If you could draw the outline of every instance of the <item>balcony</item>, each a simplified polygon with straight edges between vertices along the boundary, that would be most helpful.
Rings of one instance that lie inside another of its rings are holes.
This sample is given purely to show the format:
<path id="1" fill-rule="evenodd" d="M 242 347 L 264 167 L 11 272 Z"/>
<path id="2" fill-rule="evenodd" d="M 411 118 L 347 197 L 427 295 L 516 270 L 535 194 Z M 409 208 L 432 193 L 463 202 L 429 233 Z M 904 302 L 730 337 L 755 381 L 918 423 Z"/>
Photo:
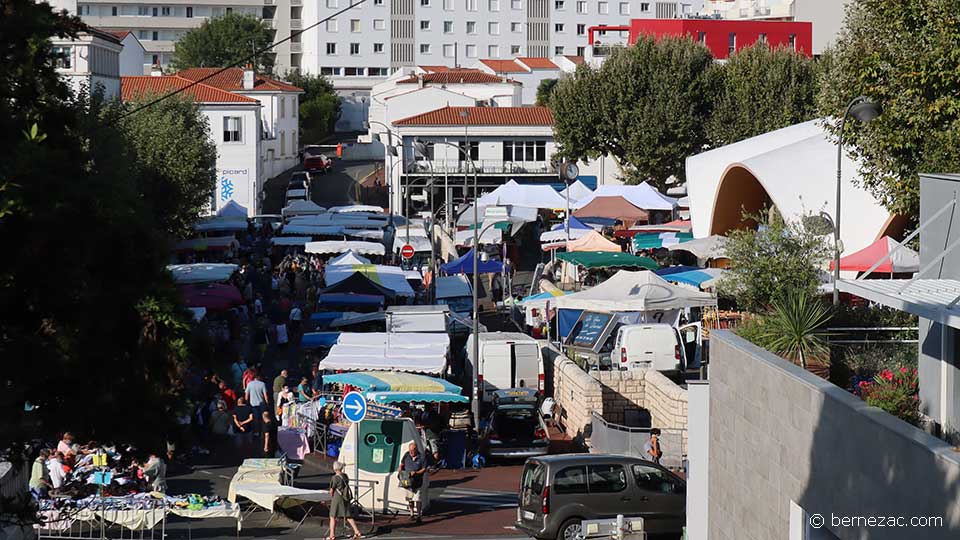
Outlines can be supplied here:
<path id="1" fill-rule="evenodd" d="M 292 43 L 291 41 L 290 46 L 290 52 L 293 53 L 301 53 L 302 51 L 302 43 Z"/>
<path id="2" fill-rule="evenodd" d="M 478 175 L 557 175 L 557 168 L 549 162 L 543 161 L 517 162 L 509 162 L 501 160 L 475 160 Z M 444 174 L 456 174 L 473 173 L 470 163 L 457 160 L 433 160 L 432 165 L 432 172 L 437 175 Z M 430 174 L 431 168 L 429 162 L 419 161 L 407 162 L 405 169 L 405 174 L 417 175 Z"/>
<path id="3" fill-rule="evenodd" d="M 263 19 L 262 21 L 265 27 L 269 28 L 270 29 L 276 29 L 277 27 L 276 19 Z"/>
<path id="4" fill-rule="evenodd" d="M 302 6 L 302 0 L 290 0 L 290 5 L 293 6 Z"/>
<path id="5" fill-rule="evenodd" d="M 275 0 L 263 0 L 263 4 L 266 5 L 273 5 L 275 4 Z"/>
<path id="6" fill-rule="evenodd" d="M 300 19 L 291 19 L 290 22 L 290 29 L 293 30 L 298 30 L 302 29 L 302 20 Z"/>

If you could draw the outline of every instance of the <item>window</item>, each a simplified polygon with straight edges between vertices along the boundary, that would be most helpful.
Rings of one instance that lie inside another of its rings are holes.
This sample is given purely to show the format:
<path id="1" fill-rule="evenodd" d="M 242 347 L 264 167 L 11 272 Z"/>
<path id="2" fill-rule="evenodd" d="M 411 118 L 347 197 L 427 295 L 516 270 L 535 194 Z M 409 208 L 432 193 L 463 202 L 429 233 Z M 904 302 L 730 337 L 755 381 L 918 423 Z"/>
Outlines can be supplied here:
<path id="1" fill-rule="evenodd" d="M 137 15 L 140 16 L 148 16 L 149 14 L 149 8 L 146 6 L 138 6 L 137 11 Z"/>
<path id="2" fill-rule="evenodd" d="M 450 44 L 444 44 L 443 47 L 443 56 L 448 58 L 452 58 L 454 55 L 454 45 Z"/>
<path id="3" fill-rule="evenodd" d="M 54 59 L 55 58 L 54 64 L 56 68 L 69 69 L 72 67 L 72 46 L 55 46 L 51 48 Z"/>
<path id="4" fill-rule="evenodd" d="M 151 14 L 153 17 L 157 17 L 159 13 L 159 11 L 157 7 L 153 7 L 152 9 L 151 7 Z"/>
<path id="5" fill-rule="evenodd" d="M 452 33 L 453 31 L 454 22 L 452 21 L 444 21 L 443 24 L 443 32 L 447 34 Z"/>
<path id="6" fill-rule="evenodd" d="M 350 43 L 349 47 L 350 55 L 359 55 L 360 53 L 360 44 L 358 43 Z"/>
<path id="7" fill-rule="evenodd" d="M 326 54 L 329 55 L 336 55 L 337 53 L 337 44 L 328 42 L 327 44 L 326 42 Z"/>
<path id="8" fill-rule="evenodd" d="M 564 31 L 564 24 L 560 23 L 558 23 L 554 25 L 554 31 L 558 33 L 563 33 Z"/>
<path id="9" fill-rule="evenodd" d="M 424 44 L 420 44 L 419 48 L 420 54 L 430 54 L 431 50 L 430 44 L 422 43 Z"/>
<path id="10" fill-rule="evenodd" d="M 470 141 L 470 145 L 469 152 L 471 160 L 479 160 L 479 141 Z M 466 147 L 463 141 L 459 141 L 458 145 L 461 151 L 458 153 L 460 162 L 464 160 L 464 155 L 466 151 Z"/>
<path id="11" fill-rule="evenodd" d="M 388 68 L 380 67 L 378 68 L 368 68 L 368 76 L 375 76 L 384 77 L 388 75 Z M 382 43 L 381 46 L 382 49 Z"/>
<path id="12" fill-rule="evenodd" d="M 516 10 L 522 10 L 523 8 L 522 4 L 522 0 L 511 0 L 511 9 Z"/>
<path id="13" fill-rule="evenodd" d="M 728 53 L 734 53 L 736 50 L 736 33 L 728 33 Z"/>
<path id="14" fill-rule="evenodd" d="M 384 4 L 384 0 L 373 0 L 373 5 L 376 6 L 383 6 Z"/>
<path id="15" fill-rule="evenodd" d="M 423 31 L 429 31 L 430 29 L 430 21 L 428 20 L 421 20 L 420 23 L 420 30 Z"/>
<path id="16" fill-rule="evenodd" d="M 630 13 L 630 3 L 626 2 L 621 2 L 619 5 L 619 11 L 620 15 L 629 15 Z"/>
<path id="17" fill-rule="evenodd" d="M 345 67 L 344 70 L 344 76 L 364 76 L 364 68 L 354 67 Z"/>
<path id="18" fill-rule="evenodd" d="M 562 46 L 556 46 L 554 51 L 554 55 L 563 55 L 564 53 L 564 47 Z"/>
<path id="19" fill-rule="evenodd" d="M 465 0 L 466 10 L 469 11 L 477 11 L 477 0 Z"/>
<path id="20" fill-rule="evenodd" d="M 608 14 L 609 12 L 609 7 L 608 2 L 599 2 L 598 5 L 598 13 L 603 14 Z"/>
<path id="21" fill-rule="evenodd" d="M 518 22 L 512 22 L 511 25 L 511 32 L 515 33 L 519 33 L 523 31 L 522 23 Z"/>
<path id="22" fill-rule="evenodd" d="M 576 10 L 578 14 L 586 14 L 587 12 L 587 2 L 582 0 L 576 2 Z"/>
<path id="23" fill-rule="evenodd" d="M 468 21 L 467 23 L 466 21 L 466 32 L 469 34 L 476 34 L 476 22 L 472 21 Z"/>
<path id="24" fill-rule="evenodd" d="M 466 57 L 471 58 L 476 58 L 477 54 L 476 45 L 466 45 L 465 50 Z"/>
<path id="25" fill-rule="evenodd" d="M 565 1 L 563 0 L 555 0 L 554 5 L 555 10 L 564 10 L 565 8 Z"/>
<path id="26" fill-rule="evenodd" d="M 489 11 L 493 12 L 497 12 L 500 11 L 500 4 L 499 0 L 488 0 L 488 7 Z"/>
<path id="27" fill-rule="evenodd" d="M 585 56 L 585 47 L 583 46 L 578 46 L 576 49 L 576 56 Z"/>
<path id="28" fill-rule="evenodd" d="M 357 33 L 361 32 L 361 23 L 359 19 L 351 19 L 350 22 L 350 31 L 353 33 Z"/>
<path id="29" fill-rule="evenodd" d="M 157 31 L 153 31 L 152 34 L 152 40 L 155 41 L 159 40 L 159 32 Z"/>
<path id="30" fill-rule="evenodd" d="M 281 131 L 280 144 L 280 154 L 281 156 L 285 155 L 286 151 L 286 135 L 284 131 Z"/>
<path id="31" fill-rule="evenodd" d="M 241 127 L 242 126 L 240 117 L 223 117 L 223 142 L 242 142 L 241 135 L 242 132 Z"/>
<path id="32" fill-rule="evenodd" d="M 231 7 L 227 7 L 226 6 L 225 11 L 228 14 L 232 14 L 233 12 L 233 8 Z"/>
<path id="33" fill-rule="evenodd" d="M 383 19 L 374 19 L 373 24 L 374 31 L 375 30 L 385 30 L 385 20 Z"/>
<path id="34" fill-rule="evenodd" d="M 139 33 L 138 38 L 141 40 L 147 40 L 148 38 L 148 32 L 144 30 L 140 30 Z"/>
<path id="35" fill-rule="evenodd" d="M 590 493 L 617 493 L 625 490 L 627 485 L 626 472 L 623 466 L 618 464 L 605 464 L 603 465 L 593 465 L 589 466 L 588 484 Z"/>
<path id="36" fill-rule="evenodd" d="M 452 11 L 455 9 L 454 0 L 444 0 L 443 3 L 443 9 L 447 11 Z"/>
<path id="37" fill-rule="evenodd" d="M 698 33 L 697 39 L 698 43 L 703 44 L 707 43 L 706 42 L 706 32 L 700 31 Z"/>
<path id="38" fill-rule="evenodd" d="M 113 6 L 112 8 L 111 6 L 111 15 L 113 16 L 117 16 L 118 14 L 118 8 L 117 6 Z M 189 7 L 188 10 L 190 9 Z"/>
<path id="39" fill-rule="evenodd" d="M 581 36 L 585 35 L 586 29 L 586 25 L 584 24 L 577 24 L 576 29 L 576 35 Z"/>
<path id="40" fill-rule="evenodd" d="M 489 45 L 488 48 L 488 57 L 495 58 L 499 58 L 500 54 L 498 45 Z"/>
<path id="41" fill-rule="evenodd" d="M 519 45 L 512 45 L 511 48 L 511 56 L 516 56 L 521 54 L 521 46 Z"/>
<path id="42" fill-rule="evenodd" d="M 279 113 L 280 118 L 284 118 L 285 116 L 286 102 L 286 98 L 282 96 L 280 98 L 280 115 Z"/>
<path id="43" fill-rule="evenodd" d="M 192 6 L 188 6 L 187 8 L 186 6 L 186 17 L 189 18 L 193 18 L 193 8 Z"/>
<path id="44" fill-rule="evenodd" d="M 326 22 L 326 28 L 327 32 L 338 32 L 338 21 L 335 19 L 331 19 Z"/>
<path id="45" fill-rule="evenodd" d="M 488 33 L 491 35 L 499 35 L 500 31 L 499 22 L 489 22 L 488 25 Z"/>
<path id="46" fill-rule="evenodd" d="M 431 161 L 435 160 L 435 142 L 423 142 L 424 149 L 423 150 L 423 155 L 426 159 Z"/>
<path id="47" fill-rule="evenodd" d="M 340 76 L 340 67 L 321 67 L 321 75 L 330 76 Z"/>
<path id="48" fill-rule="evenodd" d="M 563 469 L 556 474 L 553 483 L 554 493 L 558 494 L 583 494 L 587 493 L 587 486 L 585 469 L 582 465 L 575 467 L 570 467 Z"/>
<path id="49" fill-rule="evenodd" d="M 171 8 L 169 7 L 162 7 L 161 10 L 161 15 L 164 16 L 170 16 L 171 14 Z"/>
<path id="50" fill-rule="evenodd" d="M 155 66 L 159 65 L 159 55 L 154 54 L 151 58 L 151 64 Z"/>
<path id="51" fill-rule="evenodd" d="M 329 8 L 337 8 L 338 6 L 338 0 L 326 0 L 326 7 Z"/>
<path id="52" fill-rule="evenodd" d="M 634 464 L 632 467 L 632 472 L 638 487 L 645 491 L 665 493 L 682 492 L 682 484 L 677 483 L 670 475 L 658 468 L 646 465 Z"/>
<path id="53" fill-rule="evenodd" d="M 420 0 L 420 5 L 423 7 L 429 7 L 431 2 L 429 1 L 431 0 Z"/>
<path id="54" fill-rule="evenodd" d="M 650 10 L 650 4 L 648 3 L 641 3 L 640 6 L 640 11 L 643 12 L 649 12 Z"/>
<path id="55" fill-rule="evenodd" d="M 788 47 L 792 49 L 796 50 L 796 34 L 789 34 L 788 41 Z"/>
<path id="56" fill-rule="evenodd" d="M 373 46 L 373 52 L 376 53 L 383 53 L 384 49 L 384 44 L 382 43 L 374 43 Z"/>

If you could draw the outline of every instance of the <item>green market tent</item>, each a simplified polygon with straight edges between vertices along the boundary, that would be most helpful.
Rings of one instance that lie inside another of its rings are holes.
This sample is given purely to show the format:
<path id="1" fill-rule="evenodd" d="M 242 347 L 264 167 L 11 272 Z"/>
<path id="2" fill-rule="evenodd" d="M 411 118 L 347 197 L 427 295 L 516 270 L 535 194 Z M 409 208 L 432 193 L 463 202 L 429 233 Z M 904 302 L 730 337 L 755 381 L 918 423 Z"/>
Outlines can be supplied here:
<path id="1" fill-rule="evenodd" d="M 651 270 L 655 270 L 659 267 L 654 260 L 648 257 L 641 257 L 626 253 L 618 252 L 566 252 L 564 253 L 557 253 L 556 257 L 563 261 L 590 269 L 597 268 L 622 267 L 634 267 L 645 268 Z"/>
<path id="2" fill-rule="evenodd" d="M 637 250 L 661 248 L 666 248 L 686 242 L 691 241 L 693 237 L 692 233 L 678 232 L 662 232 L 664 233 L 644 234 L 638 234 L 634 236 L 633 241 L 634 249 Z"/>

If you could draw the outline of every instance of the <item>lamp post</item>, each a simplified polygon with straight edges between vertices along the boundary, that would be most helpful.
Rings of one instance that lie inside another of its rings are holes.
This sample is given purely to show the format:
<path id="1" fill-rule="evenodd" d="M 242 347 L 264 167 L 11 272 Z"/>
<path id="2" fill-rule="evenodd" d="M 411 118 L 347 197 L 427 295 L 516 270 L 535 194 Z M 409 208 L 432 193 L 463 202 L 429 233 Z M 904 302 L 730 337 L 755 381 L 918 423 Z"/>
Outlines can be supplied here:
<path id="1" fill-rule="evenodd" d="M 846 117 L 851 116 L 861 122 L 868 123 L 880 115 L 882 111 L 880 105 L 865 96 L 860 96 L 853 99 L 848 105 L 841 120 L 839 140 L 837 148 L 836 207 L 833 221 L 834 227 L 834 269 L 833 302 L 834 307 L 839 304 L 839 292 L 838 285 L 840 277 L 840 262 L 841 190 L 842 154 Z"/>
<path id="2" fill-rule="evenodd" d="M 389 178 L 386 179 L 388 184 L 389 210 L 389 224 L 392 229 L 393 226 L 393 212 L 394 208 L 393 199 L 393 185 L 392 180 L 393 164 L 393 160 L 389 158 L 388 167 L 388 172 Z M 386 152 L 387 156 L 397 156 L 396 148 L 393 145 L 392 139 L 394 134 L 386 124 L 378 121 L 368 121 L 365 126 L 369 129 L 370 125 L 376 124 L 384 128 L 387 134 L 387 139 Z M 379 134 L 373 134 L 373 138 L 378 141 L 381 141 Z"/>

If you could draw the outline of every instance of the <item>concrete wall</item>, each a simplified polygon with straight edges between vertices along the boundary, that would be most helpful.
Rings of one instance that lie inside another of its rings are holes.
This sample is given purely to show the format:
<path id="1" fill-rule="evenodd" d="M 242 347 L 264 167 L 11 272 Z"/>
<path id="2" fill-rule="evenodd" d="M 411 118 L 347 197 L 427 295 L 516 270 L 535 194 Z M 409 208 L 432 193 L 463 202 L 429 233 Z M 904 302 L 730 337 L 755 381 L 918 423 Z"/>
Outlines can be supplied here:
<path id="1" fill-rule="evenodd" d="M 818 534 L 828 531 L 842 540 L 868 540 L 913 538 L 936 539 L 957 538 L 960 533 L 960 455 L 949 445 L 865 403 L 853 395 L 726 331 L 715 331 L 711 336 L 709 467 L 709 540 L 755 540 L 815 538 L 806 524 L 815 513 L 827 521 Z M 844 527 L 831 523 L 833 517 L 867 516 L 942 517 L 943 526 L 927 528 Z M 791 505 L 804 511 L 791 512 Z"/>

